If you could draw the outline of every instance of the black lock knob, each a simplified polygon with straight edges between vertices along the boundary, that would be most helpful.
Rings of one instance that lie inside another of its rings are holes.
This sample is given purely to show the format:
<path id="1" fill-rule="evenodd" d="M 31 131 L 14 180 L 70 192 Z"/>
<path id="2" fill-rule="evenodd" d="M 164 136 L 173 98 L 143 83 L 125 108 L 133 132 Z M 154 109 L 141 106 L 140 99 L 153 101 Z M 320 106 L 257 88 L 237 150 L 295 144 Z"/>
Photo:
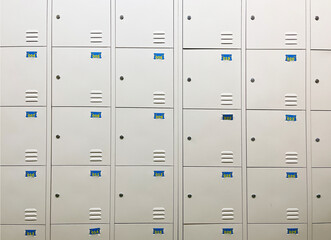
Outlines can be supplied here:
<path id="1" fill-rule="evenodd" d="M 316 196 L 319 200 L 321 198 L 321 194 L 317 194 Z"/>
<path id="2" fill-rule="evenodd" d="M 122 76 L 120 76 L 120 80 L 123 81 L 124 79 L 124 77 Z"/>
<path id="3" fill-rule="evenodd" d="M 321 81 L 318 79 L 316 79 L 315 82 L 317 84 Z"/>
<path id="4" fill-rule="evenodd" d="M 56 15 L 56 19 L 60 19 L 60 15 Z"/>
<path id="5" fill-rule="evenodd" d="M 119 196 L 121 198 L 125 195 L 122 193 L 120 193 Z"/>
<path id="6" fill-rule="evenodd" d="M 192 194 L 188 194 L 187 196 L 188 198 L 192 198 Z"/>
<path id="7" fill-rule="evenodd" d="M 253 142 L 256 140 L 255 137 L 252 137 L 251 140 Z"/>
<path id="8" fill-rule="evenodd" d="M 320 139 L 318 138 L 315 139 L 316 142 L 320 142 Z"/>
<path id="9" fill-rule="evenodd" d="M 55 196 L 57 198 L 61 197 L 60 196 L 60 194 L 56 193 Z"/>
<path id="10" fill-rule="evenodd" d="M 191 78 L 187 78 L 187 82 L 191 82 Z"/>
<path id="11" fill-rule="evenodd" d="M 188 17 L 187 15 L 187 19 L 190 20 L 193 18 L 189 15 Z"/>
<path id="12" fill-rule="evenodd" d="M 255 20 L 255 16 L 253 14 L 251 17 L 251 20 Z"/>
<path id="13" fill-rule="evenodd" d="M 57 75 L 56 78 L 58 80 L 61 78 L 60 75 Z"/>
<path id="14" fill-rule="evenodd" d="M 253 83 L 255 82 L 255 79 L 253 78 L 252 77 L 250 81 Z"/>
<path id="15" fill-rule="evenodd" d="M 319 20 L 319 16 L 315 16 L 315 20 L 318 21 Z"/>
<path id="16" fill-rule="evenodd" d="M 120 20 L 123 20 L 124 18 L 124 16 L 122 15 L 120 15 Z"/>
<path id="17" fill-rule="evenodd" d="M 254 200 L 256 198 L 256 194 L 252 194 L 252 196 L 251 196 Z"/>
<path id="18" fill-rule="evenodd" d="M 60 135 L 56 135 L 56 138 L 59 139 L 60 139 Z"/>
<path id="19" fill-rule="evenodd" d="M 122 136 L 121 134 L 120 139 L 123 140 L 124 138 L 123 134 Z"/>
<path id="20" fill-rule="evenodd" d="M 191 141 L 191 139 L 192 139 L 190 135 L 189 137 L 188 135 L 187 140 Z"/>

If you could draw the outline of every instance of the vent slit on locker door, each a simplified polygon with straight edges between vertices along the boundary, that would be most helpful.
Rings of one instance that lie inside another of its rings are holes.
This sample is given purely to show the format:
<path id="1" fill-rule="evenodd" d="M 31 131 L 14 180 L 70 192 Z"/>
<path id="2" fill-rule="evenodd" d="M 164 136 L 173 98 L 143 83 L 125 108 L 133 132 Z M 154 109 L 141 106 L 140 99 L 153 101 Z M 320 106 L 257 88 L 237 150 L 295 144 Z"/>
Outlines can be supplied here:
<path id="1" fill-rule="evenodd" d="M 101 162 L 102 160 L 103 153 L 102 150 L 98 149 L 91 149 L 90 152 L 90 161 L 93 162 Z"/>
<path id="2" fill-rule="evenodd" d="M 233 94 L 231 93 L 222 93 L 221 96 L 221 105 L 233 105 Z"/>
<path id="3" fill-rule="evenodd" d="M 155 207 L 157 208 L 153 208 L 153 219 L 156 220 L 164 220 L 165 218 L 165 208 L 159 207 Z"/>
<path id="4" fill-rule="evenodd" d="M 38 91 L 36 90 L 26 90 L 25 93 L 25 102 L 38 102 Z"/>
<path id="5" fill-rule="evenodd" d="M 297 37 L 298 34 L 295 32 L 288 32 L 286 33 L 285 34 L 285 45 L 297 45 L 298 43 L 298 37 L 297 39 L 298 35 Z"/>
<path id="6" fill-rule="evenodd" d="M 38 150 L 34 149 L 26 149 L 25 152 L 25 161 L 28 162 L 37 162 L 38 160 Z"/>
<path id="7" fill-rule="evenodd" d="M 103 219 L 101 217 L 101 208 L 90 208 L 89 211 L 89 220 L 99 220 Z"/>
<path id="8" fill-rule="evenodd" d="M 285 97 L 285 106 L 297 106 L 298 102 L 298 96 L 295 94 L 286 94 Z"/>
<path id="9" fill-rule="evenodd" d="M 296 152 L 286 152 L 285 156 L 286 164 L 298 164 L 298 153 Z"/>
<path id="10" fill-rule="evenodd" d="M 287 211 L 287 220 L 299 220 L 299 209 L 297 208 L 288 208 Z"/>
<path id="11" fill-rule="evenodd" d="M 232 208 L 223 208 L 222 211 L 222 220 L 234 220 L 234 209 Z"/>
<path id="12" fill-rule="evenodd" d="M 39 42 L 39 32 L 36 30 L 27 30 L 26 33 L 26 42 L 30 43 L 35 42 Z"/>
<path id="13" fill-rule="evenodd" d="M 153 103 L 156 104 L 165 104 L 165 93 L 163 92 L 156 91 L 158 92 L 154 92 L 153 95 Z"/>
<path id="14" fill-rule="evenodd" d="M 166 153 L 165 150 L 154 150 L 153 153 L 153 161 L 156 162 L 165 162 L 166 157 Z"/>
<path id="15" fill-rule="evenodd" d="M 161 31 L 156 31 L 154 32 L 153 33 L 153 43 L 156 44 L 165 44 L 165 32 Z"/>
<path id="16" fill-rule="evenodd" d="M 96 31 L 91 31 L 90 34 L 90 42 L 93 43 L 102 43 L 103 41 L 103 33 L 102 31 L 94 30 Z"/>
<path id="17" fill-rule="evenodd" d="M 103 99 L 103 92 L 100 90 L 92 90 L 90 93 L 90 102 L 93 103 L 102 103 Z"/>
<path id="18" fill-rule="evenodd" d="M 234 161 L 234 155 L 232 151 L 222 151 L 221 154 L 221 163 L 233 163 Z"/>
<path id="19" fill-rule="evenodd" d="M 37 221 L 37 209 L 31 208 L 27 209 L 25 209 L 25 221 Z"/>
<path id="20" fill-rule="evenodd" d="M 233 33 L 231 32 L 221 32 L 221 44 L 229 45 L 233 44 Z"/>

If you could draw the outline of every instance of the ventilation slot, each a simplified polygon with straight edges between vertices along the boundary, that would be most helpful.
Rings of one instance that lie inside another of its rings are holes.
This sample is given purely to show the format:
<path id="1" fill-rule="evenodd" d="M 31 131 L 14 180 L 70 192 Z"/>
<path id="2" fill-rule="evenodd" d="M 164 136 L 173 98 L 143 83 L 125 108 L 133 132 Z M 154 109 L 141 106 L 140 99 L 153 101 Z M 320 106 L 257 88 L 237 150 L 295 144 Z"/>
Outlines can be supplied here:
<path id="1" fill-rule="evenodd" d="M 233 105 L 233 97 L 232 93 L 225 93 L 221 94 L 221 105 Z"/>
<path id="2" fill-rule="evenodd" d="M 285 154 L 286 164 L 298 164 L 298 153 L 296 152 L 288 152 Z"/>
<path id="3" fill-rule="evenodd" d="M 295 208 L 288 208 L 287 211 L 287 220 L 299 220 L 299 209 Z"/>
<path id="4" fill-rule="evenodd" d="M 30 30 L 26 31 L 26 42 L 30 43 L 34 43 L 39 42 L 39 32 L 36 30 Z"/>
<path id="5" fill-rule="evenodd" d="M 98 90 L 92 90 L 90 93 L 90 102 L 93 103 L 102 103 L 103 100 L 101 99 L 103 98 L 102 93 L 103 95 L 102 91 Z"/>
<path id="6" fill-rule="evenodd" d="M 165 104 L 165 93 L 163 92 L 154 92 L 153 95 L 153 103 L 156 104 Z"/>
<path id="7" fill-rule="evenodd" d="M 91 31 L 90 34 L 90 42 L 93 43 L 102 43 L 103 41 L 103 32 L 101 31 Z"/>
<path id="8" fill-rule="evenodd" d="M 153 43 L 156 44 L 165 44 L 165 32 L 159 31 L 157 31 L 153 33 Z"/>
<path id="9" fill-rule="evenodd" d="M 25 221 L 37 221 L 37 210 L 35 209 L 30 208 L 32 209 L 25 209 Z"/>
<path id="10" fill-rule="evenodd" d="M 232 151 L 222 151 L 221 154 L 221 163 L 233 163 L 234 161 L 234 155 Z"/>
<path id="11" fill-rule="evenodd" d="M 153 161 L 156 162 L 165 162 L 165 156 L 166 158 L 165 152 L 166 154 L 165 150 L 154 150 L 153 155 Z"/>
<path id="12" fill-rule="evenodd" d="M 164 220 L 165 218 L 165 208 L 159 207 L 155 208 L 153 208 L 153 219 L 156 220 Z"/>
<path id="13" fill-rule="evenodd" d="M 38 150 L 34 149 L 27 149 L 25 152 L 25 161 L 28 162 L 37 162 L 38 158 Z"/>
<path id="14" fill-rule="evenodd" d="M 296 94 L 286 94 L 285 97 L 285 106 L 297 106 L 297 104 L 298 98 Z"/>
<path id="15" fill-rule="evenodd" d="M 90 208 L 89 211 L 89 220 L 101 220 L 101 208 Z"/>
<path id="16" fill-rule="evenodd" d="M 232 208 L 223 208 L 222 211 L 222 220 L 234 220 L 234 209 Z"/>
<path id="17" fill-rule="evenodd" d="M 221 44 L 229 45 L 233 44 L 233 33 L 231 32 L 222 32 L 221 35 Z"/>
<path id="18" fill-rule="evenodd" d="M 36 90 L 26 90 L 25 93 L 25 102 L 38 102 L 38 91 Z"/>
<path id="19" fill-rule="evenodd" d="M 297 45 L 298 43 L 298 37 L 297 39 L 298 35 L 297 37 L 298 34 L 295 32 L 287 32 L 289 33 L 285 33 L 285 45 Z"/>
<path id="20" fill-rule="evenodd" d="M 90 150 L 90 161 L 93 162 L 101 162 L 102 160 L 102 150 L 98 149 L 94 149 Z"/>

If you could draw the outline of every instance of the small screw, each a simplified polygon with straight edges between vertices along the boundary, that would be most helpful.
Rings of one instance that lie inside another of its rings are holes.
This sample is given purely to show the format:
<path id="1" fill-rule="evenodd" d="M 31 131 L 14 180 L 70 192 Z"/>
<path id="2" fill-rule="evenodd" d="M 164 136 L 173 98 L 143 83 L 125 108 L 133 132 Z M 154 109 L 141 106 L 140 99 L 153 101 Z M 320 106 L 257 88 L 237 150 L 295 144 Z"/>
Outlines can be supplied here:
<path id="1" fill-rule="evenodd" d="M 253 14 L 251 17 L 251 20 L 255 20 L 255 16 Z"/>
<path id="2" fill-rule="evenodd" d="M 190 20 L 192 19 L 191 16 L 187 16 L 187 19 Z"/>
<path id="3" fill-rule="evenodd" d="M 255 199 L 256 198 L 256 194 L 252 194 L 252 198 Z"/>
<path id="4" fill-rule="evenodd" d="M 321 194 L 317 194 L 316 196 L 319 200 L 321 198 Z"/>
<path id="5" fill-rule="evenodd" d="M 253 78 L 251 78 L 251 82 L 254 83 L 255 81 L 255 79 Z"/>
<path id="6" fill-rule="evenodd" d="M 60 15 L 56 15 L 56 19 L 60 19 Z"/>
<path id="7" fill-rule="evenodd" d="M 316 142 L 320 142 L 320 139 L 318 138 L 315 139 Z"/>
<path id="8" fill-rule="evenodd" d="M 192 198 L 192 194 L 188 194 L 187 196 L 188 198 Z"/>
<path id="9" fill-rule="evenodd" d="M 315 20 L 318 21 L 319 20 L 319 16 L 315 16 Z"/>
<path id="10" fill-rule="evenodd" d="M 120 80 L 122 80 L 123 82 L 124 78 L 123 76 L 122 76 L 120 76 Z"/>
<path id="11" fill-rule="evenodd" d="M 120 139 L 124 139 L 124 136 L 122 135 L 121 134 Z"/>
<path id="12" fill-rule="evenodd" d="M 56 78 L 57 79 L 59 80 L 61 78 L 60 75 L 57 75 Z"/>
<path id="13" fill-rule="evenodd" d="M 256 140 L 255 137 L 252 137 L 251 140 L 252 141 L 254 142 Z"/>
<path id="14" fill-rule="evenodd" d="M 58 194 L 55 194 L 55 197 L 58 198 L 60 197 L 60 194 L 56 193 Z"/>
<path id="15" fill-rule="evenodd" d="M 321 81 L 318 79 L 316 79 L 315 82 L 317 84 Z"/>
<path id="16" fill-rule="evenodd" d="M 125 195 L 122 193 L 120 193 L 119 196 L 121 198 Z"/>
<path id="17" fill-rule="evenodd" d="M 187 78 L 187 81 L 190 82 L 191 82 L 191 78 Z"/>
<path id="18" fill-rule="evenodd" d="M 60 139 L 60 135 L 56 135 L 56 138 L 59 139 Z"/>
<path id="19" fill-rule="evenodd" d="M 188 138 L 187 136 L 187 140 L 191 141 L 189 140 L 193 139 L 189 136 Z"/>
<path id="20" fill-rule="evenodd" d="M 122 15 L 120 15 L 120 19 L 123 20 L 124 18 L 124 16 Z"/>

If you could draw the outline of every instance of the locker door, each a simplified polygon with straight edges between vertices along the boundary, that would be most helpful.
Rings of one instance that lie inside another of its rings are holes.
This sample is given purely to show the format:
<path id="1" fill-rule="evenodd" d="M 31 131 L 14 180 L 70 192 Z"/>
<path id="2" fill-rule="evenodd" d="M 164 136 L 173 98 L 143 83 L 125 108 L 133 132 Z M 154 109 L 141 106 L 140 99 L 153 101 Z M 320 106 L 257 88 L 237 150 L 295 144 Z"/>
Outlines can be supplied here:
<path id="1" fill-rule="evenodd" d="M 1 174 L 1 224 L 45 224 L 45 200 L 46 188 L 45 167 L 18 166 L 12 167 L 3 166 L 0 168 Z"/>
<path id="2" fill-rule="evenodd" d="M 305 112 L 303 111 L 290 112 L 286 111 L 248 111 L 247 116 L 247 156 L 248 166 L 261 167 L 306 167 L 306 147 L 305 124 Z"/>
<path id="3" fill-rule="evenodd" d="M 116 120 L 116 133 L 117 137 L 116 142 L 116 165 L 173 165 L 173 110 L 169 109 L 117 109 Z"/>
<path id="4" fill-rule="evenodd" d="M 183 69 L 184 73 L 183 86 L 183 103 L 185 108 L 210 108 L 239 109 L 241 105 L 241 54 L 240 50 L 185 50 L 184 53 Z"/>
<path id="5" fill-rule="evenodd" d="M 53 46 L 110 46 L 110 0 L 99 0 L 95 1 L 89 0 L 55 0 L 53 3 Z"/>
<path id="6" fill-rule="evenodd" d="M 45 226 L 39 225 L 0 225 L 0 239 L 7 240 L 44 240 L 46 239 L 45 230 Z"/>
<path id="7" fill-rule="evenodd" d="M 331 158 L 330 160 L 331 152 L 330 148 L 331 144 L 331 128 L 330 124 L 331 120 L 331 112 L 321 111 L 312 111 L 311 114 L 312 122 L 311 126 L 312 130 L 312 161 L 313 167 L 331 167 Z"/>
<path id="8" fill-rule="evenodd" d="M 307 198 L 306 175 L 306 171 L 304 168 L 298 169 L 288 168 L 290 169 L 270 168 L 261 168 L 257 169 L 248 169 L 248 223 L 255 223 L 305 223 L 307 220 Z"/>
<path id="9" fill-rule="evenodd" d="M 89 225 L 83 224 L 85 225 L 52 225 L 51 228 L 51 239 L 54 240 L 109 240 L 109 224 L 87 224 Z"/>
<path id="10" fill-rule="evenodd" d="M 261 48 L 284 49 L 301 49 L 305 48 L 305 15 L 306 11 L 305 6 L 305 1 L 299 0 L 294 0 L 290 1 L 284 0 L 280 0 L 276 1 L 272 0 L 266 0 L 262 1 L 258 0 L 247 0 L 247 47 L 251 49 Z"/>
<path id="11" fill-rule="evenodd" d="M 325 51 L 312 51 L 311 54 L 311 106 L 312 110 L 331 110 L 331 97 L 329 89 L 331 89 L 331 70 L 330 66 L 331 58 L 331 52 Z"/>
<path id="12" fill-rule="evenodd" d="M 0 61 L 1 97 L 1 106 L 46 106 L 46 49 L 39 47 L 27 48 L 0 48 Z"/>
<path id="13" fill-rule="evenodd" d="M 110 168 L 105 166 L 101 167 L 77 166 L 58 166 L 53 167 L 52 176 L 52 216 L 51 220 L 52 224 L 65 223 L 89 223 L 93 224 L 102 223 L 109 223 L 109 201 L 110 191 L 109 187 L 110 181 Z"/>
<path id="14" fill-rule="evenodd" d="M 53 89 L 53 106 L 110 106 L 110 49 L 102 48 L 55 48 L 53 51 L 53 77 L 52 81 Z"/>
<path id="15" fill-rule="evenodd" d="M 140 1 L 132 0 L 116 0 L 116 41 L 117 47 L 173 47 L 173 0 L 163 0 L 159 1 L 149 0 Z"/>
<path id="16" fill-rule="evenodd" d="M 184 166 L 241 166 L 241 115 L 240 110 L 223 111 L 213 110 L 184 110 L 183 117 L 184 115 Z"/>
<path id="17" fill-rule="evenodd" d="M 266 240 L 264 239 L 273 240 L 277 240 L 281 239 L 288 240 L 307 240 L 308 233 L 307 232 L 307 225 L 305 224 L 249 224 L 248 227 L 248 240 Z"/>
<path id="18" fill-rule="evenodd" d="M 173 107 L 173 51 L 169 49 L 158 50 L 154 49 L 117 49 L 116 74 L 116 103 L 117 107 Z"/>
<path id="19" fill-rule="evenodd" d="M 172 224 L 116 224 L 115 227 L 115 239 L 118 240 L 144 239 L 145 240 L 172 240 L 173 238 L 173 228 Z"/>
<path id="20" fill-rule="evenodd" d="M 331 49 L 331 35 L 329 29 L 329 24 L 331 20 L 330 12 L 331 10 L 331 2 L 327 0 L 315 0 L 311 2 L 311 43 L 312 49 Z"/>
<path id="21" fill-rule="evenodd" d="M 53 121 L 52 130 L 53 136 L 52 147 L 53 145 L 52 157 L 53 165 L 110 165 L 110 108 L 53 108 Z"/>
<path id="22" fill-rule="evenodd" d="M 0 17 L 0 33 L 1 37 L 0 44 L 2 46 L 46 46 L 46 21 L 47 5 L 47 1 L 43 0 L 32 0 L 28 1 L 24 0 L 1 0 Z"/>
<path id="23" fill-rule="evenodd" d="M 305 51 L 303 50 L 290 51 L 276 50 L 251 50 L 247 52 L 247 107 L 250 109 L 305 109 Z"/>
<path id="24" fill-rule="evenodd" d="M 241 0 L 226 1 L 210 0 L 183 0 L 183 20 L 184 48 L 241 48 Z"/>
<path id="25" fill-rule="evenodd" d="M 241 168 L 223 168 L 191 167 L 184 169 L 184 223 L 188 224 L 199 223 L 242 223 L 242 198 L 241 175 Z"/>
<path id="26" fill-rule="evenodd" d="M 331 191 L 330 187 L 331 181 L 331 169 L 316 169 L 316 168 L 312 170 L 313 196 L 313 222 L 316 223 L 330 223 L 331 221 L 331 205 L 330 207 Z"/>
<path id="27" fill-rule="evenodd" d="M 188 225 L 184 226 L 184 240 L 199 240 L 203 239 L 224 240 L 242 240 L 242 225 L 238 224 L 213 224 L 207 225 L 203 224 L 205 225 Z"/>
<path id="28" fill-rule="evenodd" d="M 116 167 L 116 195 L 115 204 L 117 207 L 115 213 L 115 223 L 171 223 L 173 220 L 173 171 L 172 167 L 133 167 L 125 166 L 125 167 Z"/>
<path id="29" fill-rule="evenodd" d="M 313 240 L 323 240 L 328 239 L 331 234 L 331 224 L 313 224 Z"/>
<path id="30" fill-rule="evenodd" d="M 29 108 L 21 108 L 4 107 L 0 108 L 1 114 L 1 158 L 0 165 L 44 165 L 46 161 L 46 109 L 33 107 Z"/>

